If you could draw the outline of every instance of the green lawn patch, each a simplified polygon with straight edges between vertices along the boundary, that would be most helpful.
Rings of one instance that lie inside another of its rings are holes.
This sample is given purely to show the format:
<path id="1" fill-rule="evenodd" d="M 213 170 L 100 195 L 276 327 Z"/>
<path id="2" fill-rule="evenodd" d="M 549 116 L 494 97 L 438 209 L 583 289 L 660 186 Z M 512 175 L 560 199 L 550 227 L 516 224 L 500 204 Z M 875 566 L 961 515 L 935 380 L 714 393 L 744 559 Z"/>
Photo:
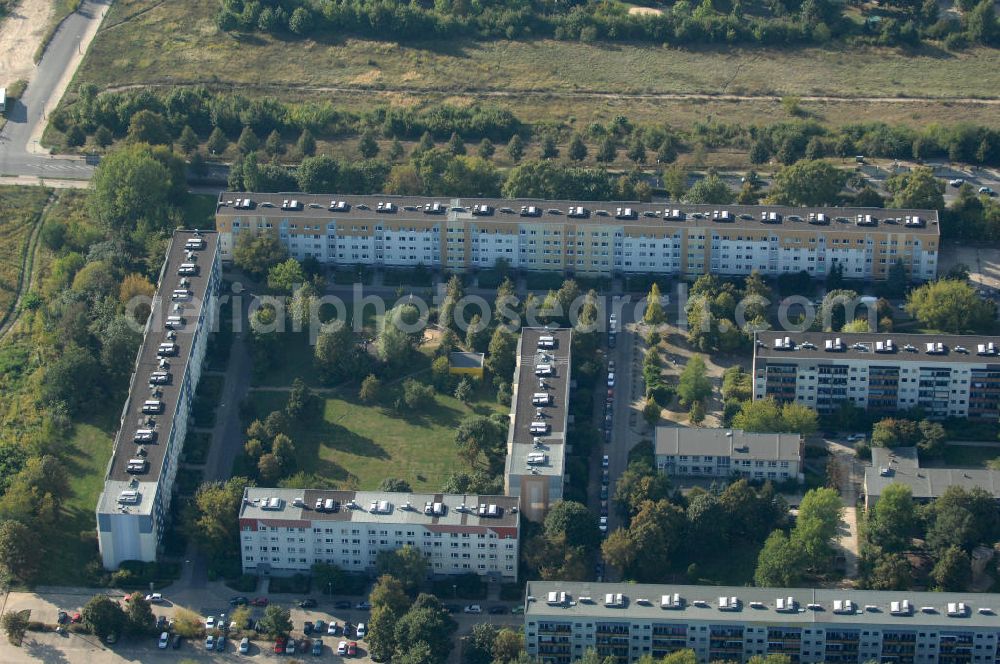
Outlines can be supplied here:
<path id="1" fill-rule="evenodd" d="M 182 208 L 183 218 L 185 227 L 191 229 L 214 229 L 217 197 L 212 195 L 200 194 L 191 194 L 185 198 L 185 202 Z"/>
<path id="2" fill-rule="evenodd" d="M 988 461 L 1000 457 L 1000 445 L 993 447 L 947 445 L 943 458 L 943 465 L 961 468 L 985 468 Z M 938 465 L 931 462 L 925 463 L 922 459 L 921 464 L 929 466 Z"/>
<path id="3" fill-rule="evenodd" d="M 458 458 L 454 436 L 458 424 L 471 413 L 487 414 L 506 410 L 494 401 L 483 399 L 467 406 L 450 396 L 437 395 L 437 404 L 423 413 L 397 412 L 389 406 L 368 406 L 357 401 L 355 389 L 344 389 L 325 397 L 322 423 L 296 423 L 290 435 L 295 445 L 298 470 L 315 473 L 338 482 L 341 486 L 367 490 L 375 489 L 385 477 L 397 477 L 408 481 L 415 491 L 437 491 L 450 474 L 468 468 Z M 254 391 L 252 398 L 258 417 L 264 417 L 273 410 L 283 409 L 287 400 L 287 391 Z M 385 405 L 393 403 L 400 388 L 397 383 L 384 400 Z"/>
<path id="4" fill-rule="evenodd" d="M 195 432 L 189 431 L 186 438 L 183 450 L 183 461 L 189 464 L 198 465 L 205 463 L 211 443 L 212 434 L 205 432 Z"/>

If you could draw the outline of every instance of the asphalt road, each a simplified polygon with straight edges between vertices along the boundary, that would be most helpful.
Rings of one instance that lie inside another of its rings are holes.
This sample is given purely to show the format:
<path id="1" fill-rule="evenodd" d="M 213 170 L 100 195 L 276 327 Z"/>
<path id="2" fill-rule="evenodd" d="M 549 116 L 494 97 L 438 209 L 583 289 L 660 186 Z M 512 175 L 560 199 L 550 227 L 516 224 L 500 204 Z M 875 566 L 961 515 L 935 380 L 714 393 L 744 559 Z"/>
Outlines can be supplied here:
<path id="1" fill-rule="evenodd" d="M 0 132 L 0 176 L 28 176 L 67 179 L 91 179 L 95 164 L 88 164 L 86 159 L 79 157 L 67 157 L 38 154 L 33 136 L 37 136 L 47 120 L 45 107 L 55 107 L 65 76 L 73 76 L 81 51 L 81 37 L 99 23 L 110 0 L 85 0 L 78 11 L 67 17 L 51 41 L 24 94 L 8 111 L 6 124 Z"/>

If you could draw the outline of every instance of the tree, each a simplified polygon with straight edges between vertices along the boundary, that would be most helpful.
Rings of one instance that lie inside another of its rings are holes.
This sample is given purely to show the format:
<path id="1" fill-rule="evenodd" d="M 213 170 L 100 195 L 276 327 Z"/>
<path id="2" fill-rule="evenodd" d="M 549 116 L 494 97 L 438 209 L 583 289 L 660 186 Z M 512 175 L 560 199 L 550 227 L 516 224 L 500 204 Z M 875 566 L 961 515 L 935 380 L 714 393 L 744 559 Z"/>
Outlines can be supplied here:
<path id="1" fill-rule="evenodd" d="M 487 467 L 492 468 L 502 466 L 506 453 L 506 447 L 508 428 L 506 421 L 502 422 L 495 418 L 479 415 L 472 415 L 462 420 L 456 432 L 456 442 L 459 449 L 459 453 L 469 464 L 475 466 L 484 458 Z"/>
<path id="2" fill-rule="evenodd" d="M 422 329 L 418 330 L 414 329 L 419 316 L 419 312 L 416 307 L 410 304 L 402 304 L 395 307 L 386 313 L 380 333 L 376 341 L 376 348 L 379 358 L 393 369 L 397 370 L 406 365 L 414 348 L 419 344 L 422 338 Z"/>
<path id="3" fill-rule="evenodd" d="M 945 207 L 943 195 L 944 191 L 944 184 L 935 177 L 931 168 L 927 167 L 917 167 L 909 173 L 900 173 L 890 176 L 885 183 L 886 189 L 894 195 L 893 202 L 893 207 L 908 209 L 932 209 L 943 211 Z"/>
<path id="4" fill-rule="evenodd" d="M 206 143 L 206 147 L 211 155 L 220 155 L 225 152 L 229 142 L 225 134 L 219 127 L 215 127 L 209 137 Z"/>
<path id="5" fill-rule="evenodd" d="M 166 119 L 161 114 L 148 110 L 141 110 L 134 114 L 130 120 L 128 132 L 128 141 L 153 145 L 169 145 L 172 141 Z"/>
<path id="6" fill-rule="evenodd" d="M 683 404 L 690 404 L 696 401 L 701 401 L 709 397 L 712 391 L 711 381 L 707 376 L 706 368 L 703 357 L 696 354 L 689 359 L 679 378 L 677 393 Z"/>
<path id="7" fill-rule="evenodd" d="M 636 550 L 628 530 L 623 528 L 617 528 L 606 537 L 601 546 L 602 556 L 607 564 L 619 569 L 629 569 L 633 566 L 636 556 Z"/>
<path id="8" fill-rule="evenodd" d="M 996 317 L 996 305 L 982 300 L 968 283 L 957 280 L 944 279 L 926 284 L 910 292 L 905 307 L 908 312 L 927 327 L 944 332 L 957 334 L 981 332 L 991 328 Z"/>
<path id="9" fill-rule="evenodd" d="M 904 551 L 910 544 L 917 527 L 917 516 L 910 487 L 906 485 L 893 483 L 885 487 L 878 501 L 870 510 L 867 521 L 867 538 L 873 544 L 888 552 Z"/>
<path id="10" fill-rule="evenodd" d="M 99 594 L 91 598 L 82 609 L 81 614 L 83 623 L 99 638 L 103 640 L 111 635 L 118 636 L 122 634 L 127 621 L 126 615 L 119 604 L 111 599 L 107 595 Z"/>
<path id="11" fill-rule="evenodd" d="M 15 579 L 25 583 L 33 580 L 39 569 L 41 562 L 38 556 L 38 551 L 41 544 L 37 529 L 16 520 L 10 519 L 0 522 L 0 575 L 7 580 Z"/>
<path id="12" fill-rule="evenodd" d="M 401 492 L 408 493 L 412 491 L 410 484 L 405 480 L 402 479 L 389 477 L 382 480 L 377 490 L 387 492 Z"/>
<path id="13" fill-rule="evenodd" d="M 235 477 L 223 482 L 205 482 L 198 489 L 186 513 L 185 528 L 191 538 L 199 541 L 199 547 L 208 557 L 224 558 L 238 552 L 239 534 L 238 517 L 244 490 L 248 483 L 247 478 Z"/>
<path id="14" fill-rule="evenodd" d="M 249 126 L 245 126 L 240 135 L 237 142 L 237 147 L 241 154 L 246 155 L 255 152 L 259 147 L 260 143 L 259 139 L 254 132 Z"/>
<path id="15" fill-rule="evenodd" d="M 759 553 L 754 576 L 755 585 L 765 587 L 789 587 L 797 585 L 802 576 L 801 561 L 801 552 L 781 530 L 775 530 L 767 539 Z"/>
<path id="16" fill-rule="evenodd" d="M 30 623 L 30 619 L 31 609 L 20 610 L 22 611 L 8 610 L 3 614 L 0 624 L 10 643 L 16 646 L 20 646 Z"/>
<path id="17" fill-rule="evenodd" d="M 685 540 L 686 518 L 685 512 L 678 506 L 664 499 L 656 502 L 648 500 L 641 504 L 628 529 L 629 533 L 628 537 L 634 547 L 634 563 L 628 570 L 631 577 L 643 582 L 664 581 L 667 571 L 662 565 L 663 556 L 673 555 L 681 546 Z"/>
<path id="18" fill-rule="evenodd" d="M 299 286 L 306 282 L 306 276 L 299 261 L 294 258 L 288 258 L 288 259 L 272 267 L 268 272 L 268 285 L 271 289 L 286 293 L 291 293 L 297 285 Z"/>
<path id="19" fill-rule="evenodd" d="M 978 544 L 995 541 L 998 530 L 998 515 L 994 503 L 991 503 L 990 494 L 978 487 L 968 490 L 958 486 L 949 486 L 941 496 L 926 508 L 925 516 L 929 522 L 926 539 L 929 546 L 936 551 L 940 552 L 954 545 L 970 552 Z"/>
<path id="20" fill-rule="evenodd" d="M 516 163 L 520 161 L 524 153 L 524 145 L 523 141 L 519 135 L 514 134 L 509 141 L 507 147 L 507 151 L 510 159 Z"/>
<path id="21" fill-rule="evenodd" d="M 481 316 L 477 312 L 470 320 L 465 339 L 465 344 L 468 349 L 473 352 L 484 352 L 487 348 L 489 340 L 489 331 L 487 323 L 482 320 Z"/>
<path id="22" fill-rule="evenodd" d="M 281 136 L 277 129 L 274 129 L 268 136 L 265 142 L 264 149 L 267 154 L 273 158 L 283 153 L 284 149 Z"/>
<path id="23" fill-rule="evenodd" d="M 286 248 L 274 234 L 266 233 L 255 235 L 248 233 L 240 233 L 237 237 L 233 251 L 233 260 L 235 265 L 253 277 L 258 279 L 268 274 L 271 268 L 289 258 Z"/>
<path id="24" fill-rule="evenodd" d="M 665 322 L 666 318 L 665 313 L 662 306 L 660 289 L 657 283 L 654 282 L 647 297 L 647 303 L 643 321 L 648 325 L 657 326 Z"/>
<path id="25" fill-rule="evenodd" d="M 129 233 L 142 226 L 164 231 L 170 220 L 170 212 L 175 193 L 175 186 L 184 186 L 183 178 L 178 182 L 174 182 L 173 161 L 160 159 L 158 152 L 144 144 L 132 144 L 117 149 L 103 158 L 95 171 L 88 199 L 89 208 L 93 217 L 108 231 Z"/>
<path id="26" fill-rule="evenodd" d="M 690 423 L 696 425 L 701 423 L 706 416 L 704 403 L 701 401 L 696 401 L 691 403 L 689 411 L 689 419 Z"/>
<path id="27" fill-rule="evenodd" d="M 496 150 L 495 146 L 489 138 L 483 138 L 477 149 L 477 155 L 481 158 L 487 160 L 491 159 L 494 155 Z"/>
<path id="28" fill-rule="evenodd" d="M 546 134 L 542 137 L 541 144 L 541 155 L 542 159 L 551 159 L 557 157 L 559 152 L 555 138 L 552 134 Z"/>
<path id="29" fill-rule="evenodd" d="M 782 168 L 775 177 L 774 187 L 769 198 L 773 203 L 785 205 L 826 205 L 838 203 L 840 192 L 846 183 L 848 174 L 825 161 L 817 160 L 804 160 Z"/>
<path id="30" fill-rule="evenodd" d="M 619 477 L 615 484 L 615 489 L 612 497 L 625 517 L 630 517 L 637 513 L 645 501 L 656 501 L 670 499 L 672 489 L 668 476 L 655 470 L 650 464 L 644 461 L 633 461 Z"/>
<path id="31" fill-rule="evenodd" d="M 578 133 L 574 133 L 571 138 L 567 153 L 570 159 L 577 162 L 581 162 L 587 158 L 588 150 L 582 136 Z"/>
<path id="32" fill-rule="evenodd" d="M 374 133 L 370 131 L 366 131 L 362 135 L 359 142 L 358 150 L 362 158 L 367 159 L 373 158 L 378 155 L 380 149 L 375 137 Z"/>
<path id="33" fill-rule="evenodd" d="M 156 619 L 153 613 L 151 605 L 140 592 L 136 592 L 131 595 L 126 597 L 125 608 L 126 622 L 124 626 L 124 631 L 128 634 L 136 636 L 144 635 L 152 632 Z"/>
<path id="34" fill-rule="evenodd" d="M 670 197 L 670 200 L 676 202 L 682 199 L 687 190 L 687 173 L 677 165 L 673 165 L 664 172 L 664 187 Z"/>
<path id="35" fill-rule="evenodd" d="M 41 457 L 31 457 L 26 461 L 24 466 L 11 481 L 7 491 L 0 500 L 0 520 L 7 519 L 17 520 L 31 527 L 39 525 L 52 526 L 56 524 L 64 500 L 70 496 L 69 479 L 62 464 L 55 456 L 45 455 Z M 28 563 L 26 570 L 30 573 L 33 563 Z"/>
<path id="36" fill-rule="evenodd" d="M 503 663 L 518 662 L 520 658 L 524 655 L 524 638 L 522 632 L 508 627 L 504 627 L 499 631 L 494 642 L 493 651 L 494 661 Z"/>
<path id="37" fill-rule="evenodd" d="M 947 592 L 958 592 L 965 591 L 972 578 L 971 564 L 968 554 L 957 546 L 950 546 L 942 552 L 931 573 L 931 577 L 934 581 L 937 590 Z"/>
<path id="38" fill-rule="evenodd" d="M 467 377 L 463 377 L 456 388 L 454 394 L 455 398 L 466 405 L 471 402 L 474 396 L 474 389 L 472 383 Z"/>
<path id="39" fill-rule="evenodd" d="M 311 31 L 313 24 L 313 18 L 310 11 L 306 7 L 300 6 L 293 10 L 288 20 L 288 28 L 293 34 L 300 35 L 306 35 Z"/>
<path id="40" fill-rule="evenodd" d="M 545 537 L 554 542 L 559 542 L 568 547 L 583 547 L 589 552 L 597 549 L 601 539 L 595 518 L 586 506 L 581 503 L 573 501 L 561 500 L 552 505 L 544 521 L 544 529 Z"/>
<path id="41" fill-rule="evenodd" d="M 112 144 L 114 140 L 114 136 L 109 128 L 101 124 L 94 132 L 94 141 L 96 145 L 102 148 L 106 148 Z"/>
<path id="42" fill-rule="evenodd" d="M 359 400 L 366 404 L 373 404 L 379 401 L 381 390 L 381 381 L 375 376 L 370 374 L 362 381 L 359 392 Z"/>
<path id="43" fill-rule="evenodd" d="M 661 415 L 661 405 L 651 398 L 648 397 L 642 410 L 643 417 L 644 419 L 650 427 L 655 427 L 659 422 Z"/>
<path id="44" fill-rule="evenodd" d="M 640 136 L 635 134 L 629 144 L 627 155 L 628 159 L 632 161 L 636 164 L 644 164 L 646 161 L 646 147 Z"/>
<path id="45" fill-rule="evenodd" d="M 836 535 L 843 507 L 840 497 L 833 488 L 820 488 L 807 491 L 801 502 L 797 522 L 791 536 L 792 544 L 800 549 L 808 566 L 816 567 L 829 557 L 832 551 L 832 542 Z"/>
<path id="46" fill-rule="evenodd" d="M 494 659 L 493 650 L 499 630 L 498 626 L 488 623 L 482 622 L 473 625 L 471 634 L 467 639 L 462 652 L 462 660 L 464 664 L 491 664 Z"/>
<path id="47" fill-rule="evenodd" d="M 413 379 L 406 379 L 403 384 L 404 393 L 403 396 L 403 401 L 408 408 L 415 411 L 421 411 L 432 406 L 435 402 L 434 390 L 430 385 L 426 385 Z"/>
<path id="48" fill-rule="evenodd" d="M 394 633 L 397 649 L 394 661 L 411 655 L 415 644 L 427 644 L 432 655 L 430 663 L 442 664 L 447 660 L 453 646 L 453 635 L 457 629 L 457 624 L 446 611 L 439 608 L 413 606 L 396 624 Z"/>
<path id="49" fill-rule="evenodd" d="M 177 143 L 184 153 L 189 155 L 197 149 L 199 144 L 199 139 L 193 130 L 189 125 L 185 125 L 181 132 Z"/>
<path id="50" fill-rule="evenodd" d="M 516 355 L 517 341 L 516 337 L 501 326 L 497 326 L 493 333 L 489 344 L 487 357 L 485 361 L 486 367 L 493 376 L 507 378 L 513 376 L 516 364 Z"/>
<path id="51" fill-rule="evenodd" d="M 301 133 L 296 143 L 296 151 L 303 157 L 314 156 L 316 149 L 316 142 L 311 131 L 308 128 L 304 128 Z"/>
<path id="52" fill-rule="evenodd" d="M 264 615 L 259 622 L 259 627 L 260 631 L 273 638 L 280 636 L 286 636 L 293 630 L 293 625 L 289 608 L 271 604 L 265 610 Z"/>
<path id="53" fill-rule="evenodd" d="M 805 405 L 793 402 L 783 404 L 781 413 L 782 423 L 781 430 L 784 431 L 798 433 L 803 436 L 807 437 L 815 433 L 818 428 L 818 413 L 813 409 Z"/>
<path id="54" fill-rule="evenodd" d="M 900 553 L 887 553 L 877 557 L 868 578 L 868 586 L 875 590 L 910 590 L 912 586 L 912 575 L 910 565 L 906 557 Z"/>
<path id="55" fill-rule="evenodd" d="M 409 545 L 405 545 L 399 549 L 379 551 L 376 557 L 376 570 L 379 575 L 389 575 L 395 578 L 401 583 L 404 590 L 410 593 L 415 592 L 427 577 L 429 566 L 426 558 L 420 550 Z"/>
<path id="56" fill-rule="evenodd" d="M 613 135 L 607 135 L 602 141 L 595 157 L 598 162 L 603 163 L 609 163 L 614 162 L 617 156 L 617 142 Z"/>
<path id="57" fill-rule="evenodd" d="M 699 180 L 687 191 L 685 198 L 689 203 L 712 204 L 725 204 L 732 203 L 735 198 L 735 192 L 717 175 L 713 173 Z"/>
<path id="58" fill-rule="evenodd" d="M 329 332 L 321 332 L 317 339 L 316 345 L 314 349 L 314 359 L 320 372 L 328 382 L 347 377 L 351 366 L 350 360 L 355 353 L 355 347 L 354 334 L 348 325 L 344 324 Z M 366 380 L 371 388 L 376 388 L 376 395 L 380 382 L 375 376 L 369 376 L 374 382 Z M 363 391 L 365 387 L 364 381 L 362 387 Z"/>

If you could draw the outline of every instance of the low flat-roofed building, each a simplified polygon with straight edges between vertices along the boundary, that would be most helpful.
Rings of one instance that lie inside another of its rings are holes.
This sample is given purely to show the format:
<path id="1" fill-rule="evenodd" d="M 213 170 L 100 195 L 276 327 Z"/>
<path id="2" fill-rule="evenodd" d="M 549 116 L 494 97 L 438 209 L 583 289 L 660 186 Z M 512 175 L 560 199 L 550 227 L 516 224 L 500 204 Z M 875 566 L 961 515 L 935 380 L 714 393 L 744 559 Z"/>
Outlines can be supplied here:
<path id="1" fill-rule="evenodd" d="M 920 466 L 917 447 L 905 447 L 889 448 L 873 447 L 872 451 L 872 465 L 865 470 L 864 487 L 866 507 L 870 508 L 876 504 L 886 487 L 892 484 L 904 484 L 910 488 L 915 501 L 924 503 L 933 501 L 942 495 L 948 487 L 955 486 L 967 489 L 981 488 L 1000 502 L 1000 471 L 977 468 L 928 468 Z"/>
<path id="2" fill-rule="evenodd" d="M 505 493 L 519 498 L 524 515 L 534 521 L 541 521 L 549 507 L 562 499 L 565 480 L 566 437 L 568 424 L 568 404 L 571 379 L 571 356 L 572 330 L 568 328 L 523 328 L 518 344 L 512 399 L 511 421 L 508 438 L 505 472 Z"/>
<path id="3" fill-rule="evenodd" d="M 450 352 L 448 356 L 449 364 L 449 373 L 456 375 L 466 375 L 481 379 L 484 377 L 485 357 L 484 353 L 464 352 L 457 352 Z"/>
<path id="4" fill-rule="evenodd" d="M 723 661 L 745 662 L 754 656 L 783 655 L 803 664 L 884 662 L 993 664 L 1000 655 L 1000 594 L 797 588 L 775 588 L 540 581 L 527 583 L 524 620 L 526 653 L 548 664 L 572 664 L 593 648 L 602 662 L 607 657 L 623 664 L 651 655 L 654 661 L 679 650 L 692 649 L 700 663 Z"/>
<path id="5" fill-rule="evenodd" d="M 266 488 L 249 487 L 245 489 L 239 517 L 243 573 L 284 575 L 308 572 L 314 563 L 330 563 L 349 571 L 370 572 L 375 569 L 376 557 L 380 551 L 395 550 L 408 545 L 426 554 L 430 575 L 476 574 L 498 581 L 516 581 L 518 568 L 520 514 L 516 497 L 500 496 Z"/>
<path id="6" fill-rule="evenodd" d="M 173 487 L 188 426 L 191 406 L 200 376 L 208 339 L 215 322 L 217 294 L 221 280 L 221 264 L 218 252 L 218 235 L 214 232 L 178 230 L 173 234 L 159 278 L 114 444 L 113 453 L 108 465 L 104 487 L 96 508 L 98 542 L 104 567 L 111 570 L 128 560 L 152 561 L 156 559 L 169 510 Z"/>
<path id="7" fill-rule="evenodd" d="M 660 425 L 655 432 L 655 456 L 657 468 L 671 476 L 732 478 L 741 477 L 751 480 L 783 481 L 800 479 L 803 449 L 802 436 L 792 433 L 750 433 L 735 429 L 707 429 Z"/>
<path id="8" fill-rule="evenodd" d="M 844 401 L 860 408 L 889 416 L 899 411 L 920 408 L 932 419 L 955 417 L 996 422 L 1000 414 L 1000 337 L 981 335 L 906 334 L 890 332 L 867 333 L 800 332 L 763 331 L 756 333 L 753 366 L 753 399 L 770 397 L 782 403 L 796 402 L 826 413 L 834 411 Z"/>

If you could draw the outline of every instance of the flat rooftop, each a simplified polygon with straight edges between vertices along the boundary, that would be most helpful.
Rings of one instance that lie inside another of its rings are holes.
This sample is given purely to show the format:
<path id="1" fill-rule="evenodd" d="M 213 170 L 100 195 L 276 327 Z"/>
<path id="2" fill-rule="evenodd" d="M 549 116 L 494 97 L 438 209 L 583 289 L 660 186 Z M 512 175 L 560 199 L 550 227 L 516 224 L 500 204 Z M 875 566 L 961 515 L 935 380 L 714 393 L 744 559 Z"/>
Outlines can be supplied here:
<path id="1" fill-rule="evenodd" d="M 141 512 L 148 511 L 154 490 L 162 471 L 166 445 L 173 427 L 173 419 L 192 349 L 193 335 L 207 298 L 207 289 L 218 246 L 218 234 L 212 231 L 176 230 L 172 237 L 152 305 L 152 311 L 146 327 L 107 473 L 103 503 L 98 506 L 100 511 L 118 511 L 118 494 L 128 485 L 138 483 L 142 502 L 129 508 Z M 148 399 L 163 401 L 163 412 L 159 414 L 143 414 L 143 404 Z M 146 459 L 149 469 L 143 473 L 130 473 L 127 469 L 130 459 Z M 158 355 L 159 345 L 170 341 L 178 346 L 176 355 L 161 359 Z M 134 440 L 138 429 L 152 429 L 156 436 L 155 441 L 138 444 Z M 186 324 L 175 330 L 165 329 L 165 321 L 169 315 L 182 315 Z M 177 274 L 180 264 L 193 262 L 199 266 L 198 274 L 183 276 Z M 169 383 L 153 385 L 149 382 L 153 372 L 169 372 Z M 205 248 L 189 252 L 185 247 L 186 241 L 201 237 Z M 182 302 L 172 301 L 173 290 L 186 289 L 191 295 Z"/>
<path id="2" fill-rule="evenodd" d="M 449 366 L 455 368 L 470 368 L 474 369 L 483 368 L 485 356 L 483 353 L 463 352 L 450 352 L 448 357 L 449 361 Z"/>
<path id="3" fill-rule="evenodd" d="M 243 499 L 239 519 L 266 522 L 279 521 L 289 526 L 294 523 L 305 524 L 317 521 L 336 521 L 377 524 L 382 523 L 423 525 L 430 527 L 465 527 L 504 528 L 517 527 L 519 522 L 519 502 L 516 497 L 463 494 L 378 492 L 247 487 Z M 315 509 L 318 500 L 333 500 L 336 505 L 335 511 Z M 497 507 L 496 516 L 479 516 L 480 505 Z M 438 514 L 425 514 L 425 505 L 439 503 L 444 507 Z"/>
<path id="4" fill-rule="evenodd" d="M 218 200 L 216 214 L 221 217 L 256 217 L 321 220 L 349 219 L 419 220 L 425 222 L 434 218 L 490 222 L 558 223 L 658 227 L 683 227 L 725 229 L 777 229 L 815 232 L 855 232 L 863 234 L 873 232 L 912 233 L 937 237 L 940 233 L 937 211 L 931 210 L 866 208 L 712 205 L 526 199 L 423 197 L 414 196 L 284 193 L 221 192 Z M 570 206 L 585 208 L 585 217 L 569 217 Z M 476 215 L 472 212 L 477 205 L 493 208 L 489 215 Z M 825 226 L 810 222 L 810 215 L 825 215 Z M 761 222 L 761 213 L 775 213 L 774 223 Z M 393 203 L 392 212 L 378 212 L 380 203 Z M 523 207 L 534 207 L 536 216 L 521 216 Z M 729 211 L 724 220 L 714 220 L 713 212 Z M 285 201 L 298 203 L 297 209 L 281 209 Z M 906 225 L 906 217 L 919 218 L 920 225 Z M 873 225 L 857 225 L 858 215 L 869 220 Z M 618 214 L 619 207 L 633 212 L 626 218 Z M 683 220 L 670 218 L 676 209 L 683 213 Z"/>
<path id="5" fill-rule="evenodd" d="M 795 361 L 803 358 L 836 361 L 845 359 L 878 362 L 913 362 L 928 363 L 937 362 L 1000 365 L 1000 337 L 979 335 L 919 334 L 904 334 L 889 332 L 869 333 L 799 332 L 764 331 L 756 333 L 755 357 L 778 361 L 784 360 Z M 788 338 L 790 345 L 777 346 L 776 342 Z M 842 342 L 837 350 L 832 349 L 839 338 Z M 831 349 L 827 349 L 828 342 L 832 344 Z"/>
<path id="6" fill-rule="evenodd" d="M 901 628 L 936 626 L 956 629 L 981 628 L 1000 629 L 1000 598 L 999 594 L 787 588 L 774 588 L 575 582 L 530 581 L 526 588 L 527 597 L 534 597 L 534 601 L 526 600 L 525 620 L 580 620 L 587 617 L 608 620 L 695 621 L 798 625 L 807 626 L 817 623 L 839 623 L 845 626 L 897 625 Z M 569 601 L 566 605 L 551 606 L 547 602 L 549 592 L 567 592 Z M 683 605 L 675 609 L 661 608 L 661 599 L 667 594 L 680 596 Z M 892 615 L 892 603 L 908 600 L 912 611 L 905 615 Z M 605 605 L 606 594 L 623 594 L 623 608 L 613 608 Z M 778 600 L 790 597 L 795 601 L 794 611 L 776 611 Z M 735 610 L 720 609 L 720 598 L 736 597 L 740 602 Z M 964 603 L 966 610 L 961 617 L 948 615 L 948 603 Z M 842 605 L 845 599 L 854 603 L 849 611 Z M 838 600 L 841 604 L 838 611 L 834 605 Z"/>
<path id="7" fill-rule="evenodd" d="M 655 435 L 655 455 L 692 455 L 729 456 L 733 458 L 798 461 L 800 457 L 802 440 L 800 435 L 791 433 L 750 433 L 735 429 L 714 429 L 688 428 L 662 425 L 657 427 Z"/>
<path id="8" fill-rule="evenodd" d="M 865 470 L 865 484 L 867 496 L 877 499 L 890 484 L 902 484 L 909 486 L 915 499 L 922 500 L 935 499 L 943 494 L 948 487 L 955 486 L 967 489 L 982 488 L 1000 501 L 1000 471 L 971 468 L 920 468 L 916 447 L 884 448 L 874 447 L 872 451 L 872 465 Z M 883 469 L 887 471 L 888 475 L 883 475 Z"/>
<path id="9" fill-rule="evenodd" d="M 526 475 L 530 474 L 563 476 L 564 470 L 572 333 L 570 328 L 522 328 L 518 350 L 519 354 L 516 390 L 506 466 L 506 475 Z M 540 406 L 533 403 L 534 394 L 550 394 L 548 405 Z M 535 422 L 549 426 L 546 433 L 532 433 L 531 428 Z M 554 348 L 541 348 L 539 344 L 542 337 L 552 337 Z M 551 368 L 551 375 L 543 376 L 536 375 L 537 368 L 544 365 Z"/>

